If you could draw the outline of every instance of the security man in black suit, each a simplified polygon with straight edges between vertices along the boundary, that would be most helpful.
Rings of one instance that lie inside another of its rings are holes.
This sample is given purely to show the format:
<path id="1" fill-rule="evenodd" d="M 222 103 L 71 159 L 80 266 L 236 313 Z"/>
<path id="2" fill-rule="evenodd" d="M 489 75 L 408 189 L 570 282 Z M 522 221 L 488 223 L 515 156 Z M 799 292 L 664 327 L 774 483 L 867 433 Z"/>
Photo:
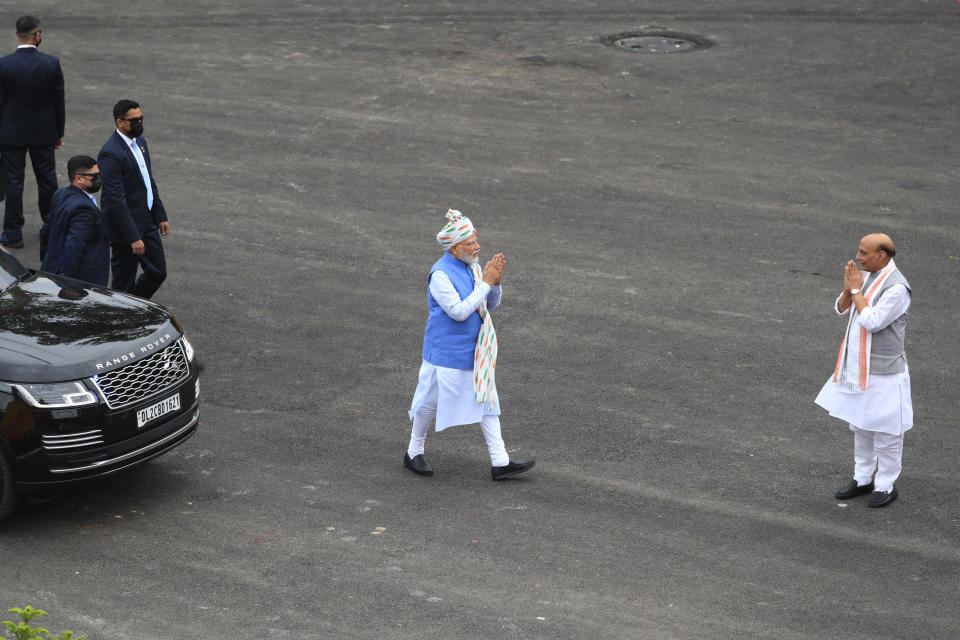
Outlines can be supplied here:
<path id="1" fill-rule="evenodd" d="M 103 233 L 101 213 L 94 195 L 101 189 L 101 175 L 95 159 L 82 155 L 71 157 L 67 164 L 67 172 L 71 185 L 57 190 L 52 199 L 51 211 L 41 230 L 41 270 L 46 272 L 104 286 L 108 284 L 110 261 L 110 250 Z"/>
<path id="2" fill-rule="evenodd" d="M 98 163 L 102 178 L 101 206 L 104 220 L 104 231 L 111 247 L 112 288 L 147 298 L 154 294 L 166 277 L 166 263 L 161 238 L 169 233 L 170 225 L 153 176 L 149 151 L 143 135 L 143 114 L 138 103 L 124 98 L 114 105 L 113 114 L 117 128 L 101 148 Z M 143 273 L 137 278 L 138 265 Z"/>
<path id="3" fill-rule="evenodd" d="M 39 20 L 31 15 L 17 19 L 16 27 L 19 44 L 16 52 L 0 58 L 0 152 L 7 194 L 1 242 L 7 247 L 23 248 L 22 228 L 24 224 L 23 207 L 23 192 L 26 156 L 28 150 L 38 188 L 38 206 L 42 220 L 46 220 L 50 207 L 51 198 L 57 187 L 54 150 L 62 147 L 65 124 L 64 79 L 58 58 L 38 52 L 37 47 L 41 42 L 41 32 Z"/>

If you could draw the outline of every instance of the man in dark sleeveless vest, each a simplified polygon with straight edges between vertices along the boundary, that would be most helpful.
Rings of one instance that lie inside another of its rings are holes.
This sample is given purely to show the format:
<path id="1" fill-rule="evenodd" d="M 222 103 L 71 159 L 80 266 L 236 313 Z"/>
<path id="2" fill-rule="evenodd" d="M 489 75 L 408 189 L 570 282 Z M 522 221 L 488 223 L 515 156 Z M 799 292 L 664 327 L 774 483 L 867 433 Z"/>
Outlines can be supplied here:
<path id="1" fill-rule="evenodd" d="M 904 346 L 905 327 L 911 299 L 911 286 L 894 263 L 895 247 L 890 236 L 878 233 L 868 235 L 861 239 L 856 257 L 862 272 L 852 260 L 845 265 L 843 293 L 835 300 L 835 312 L 848 318 L 847 330 L 841 345 L 834 372 L 815 401 L 833 416 L 846 421 L 854 435 L 854 478 L 834 495 L 838 500 L 845 500 L 868 493 L 872 493 L 868 507 L 886 507 L 898 497 L 895 483 L 901 471 L 904 433 L 914 425 L 909 373 Z"/>
<path id="2" fill-rule="evenodd" d="M 479 246 L 472 222 L 458 211 L 448 210 L 447 223 L 437 236 L 437 240 L 446 252 L 431 268 L 428 278 L 428 317 L 425 330 L 419 381 L 409 413 L 413 425 L 409 445 L 403 459 L 403 465 L 418 475 L 431 476 L 435 473 L 424 457 L 425 438 L 430 424 L 433 420 L 437 431 L 456 425 L 480 423 L 491 459 L 491 472 L 493 480 L 502 480 L 527 471 L 534 466 L 535 460 L 514 461 L 509 458 L 501 435 L 499 402 L 494 375 L 497 352 L 497 343 L 490 312 L 499 306 L 502 296 L 501 284 L 505 262 L 503 254 L 494 255 L 481 271 L 479 264 Z"/>

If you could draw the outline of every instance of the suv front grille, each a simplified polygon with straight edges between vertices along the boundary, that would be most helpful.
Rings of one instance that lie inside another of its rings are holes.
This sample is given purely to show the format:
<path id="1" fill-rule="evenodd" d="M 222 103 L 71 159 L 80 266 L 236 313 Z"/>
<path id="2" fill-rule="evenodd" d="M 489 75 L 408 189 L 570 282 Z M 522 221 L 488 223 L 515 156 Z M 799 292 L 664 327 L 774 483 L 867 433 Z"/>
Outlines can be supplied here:
<path id="1" fill-rule="evenodd" d="M 180 341 L 143 359 L 110 372 L 95 376 L 91 378 L 106 400 L 108 407 L 118 409 L 131 405 L 161 392 L 188 377 L 189 367 Z"/>
<path id="2" fill-rule="evenodd" d="M 102 433 L 99 429 L 97 429 L 87 431 L 74 433 L 54 435 L 46 434 L 42 436 L 42 443 L 45 451 L 57 453 L 68 453 L 74 451 L 81 450 L 91 446 L 104 444 Z"/>

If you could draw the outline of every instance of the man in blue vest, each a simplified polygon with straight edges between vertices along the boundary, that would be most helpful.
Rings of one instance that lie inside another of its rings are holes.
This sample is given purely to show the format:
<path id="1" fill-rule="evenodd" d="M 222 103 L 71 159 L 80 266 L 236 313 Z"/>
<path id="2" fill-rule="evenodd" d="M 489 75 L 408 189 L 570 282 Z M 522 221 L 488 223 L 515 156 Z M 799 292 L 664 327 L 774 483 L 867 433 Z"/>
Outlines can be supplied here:
<path id="1" fill-rule="evenodd" d="M 901 473 L 904 433 L 914 425 L 909 372 L 904 347 L 905 326 L 911 301 L 911 287 L 893 260 L 896 252 L 892 239 L 885 234 L 875 233 L 861 238 L 856 258 L 862 271 L 853 260 L 846 263 L 844 274 L 844 291 L 835 301 L 834 308 L 837 314 L 848 318 L 846 332 L 840 348 L 834 372 L 816 398 L 816 403 L 847 423 L 854 436 L 854 474 L 849 483 L 834 493 L 839 501 L 870 493 L 869 507 L 882 508 L 892 503 L 899 495 L 894 483 Z"/>
<path id="2" fill-rule="evenodd" d="M 435 475 L 424 455 L 425 440 L 430 423 L 434 421 L 437 432 L 455 425 L 480 423 L 491 459 L 492 480 L 502 480 L 526 472 L 534 466 L 536 460 L 514 461 L 509 458 L 501 433 L 499 402 L 494 379 L 497 345 L 490 312 L 498 306 L 502 297 L 501 283 L 505 264 L 504 254 L 496 254 L 481 271 L 479 264 L 479 247 L 476 231 L 471 221 L 458 211 L 449 210 L 446 215 L 448 222 L 436 239 L 447 250 L 431 268 L 428 278 L 428 319 L 426 324 L 418 386 L 409 413 L 413 425 L 408 449 L 403 458 L 404 466 L 420 476 Z"/>
<path id="3" fill-rule="evenodd" d="M 16 28 L 19 45 L 16 52 L 0 58 L 0 152 L 6 185 L 6 202 L 1 243 L 7 247 L 23 248 L 23 195 L 26 155 L 28 150 L 38 189 L 38 206 L 42 221 L 46 220 L 50 207 L 50 200 L 57 187 L 54 150 L 62 147 L 65 128 L 64 78 L 58 58 L 38 52 L 42 37 L 39 20 L 32 16 L 23 16 L 16 21 Z"/>
<path id="4" fill-rule="evenodd" d="M 46 272 L 100 285 L 106 287 L 109 278 L 110 252 L 103 230 L 101 213 L 94 195 L 101 187 L 101 178 L 96 160 L 91 157 L 81 155 L 72 157 L 67 164 L 67 172 L 71 185 L 57 190 L 52 199 L 50 213 L 41 230 L 41 269 Z"/>

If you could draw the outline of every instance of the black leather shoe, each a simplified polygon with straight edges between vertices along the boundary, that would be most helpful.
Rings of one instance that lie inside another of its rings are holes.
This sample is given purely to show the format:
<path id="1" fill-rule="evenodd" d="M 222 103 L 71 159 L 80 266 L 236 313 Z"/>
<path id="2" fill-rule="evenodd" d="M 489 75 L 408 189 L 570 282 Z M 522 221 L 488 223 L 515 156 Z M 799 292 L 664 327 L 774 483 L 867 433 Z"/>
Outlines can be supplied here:
<path id="1" fill-rule="evenodd" d="M 404 453 L 403 465 L 418 475 L 427 476 L 434 476 L 434 471 L 426 461 L 423 454 L 418 454 L 411 459 L 407 453 Z"/>
<path id="2" fill-rule="evenodd" d="M 9 241 L 5 239 L 0 238 L 0 244 L 12 248 L 23 248 L 24 244 L 22 240 L 16 241 Z"/>
<path id="3" fill-rule="evenodd" d="M 881 508 L 886 506 L 893 502 L 897 498 L 898 494 L 897 490 L 894 486 L 889 492 L 878 491 L 874 491 L 868 504 L 869 508 Z"/>
<path id="4" fill-rule="evenodd" d="M 492 480 L 501 480 L 515 476 L 530 470 L 535 464 L 535 459 L 521 461 L 516 461 L 510 460 L 508 464 L 504 466 L 491 466 Z"/>
<path id="5" fill-rule="evenodd" d="M 851 480 L 846 486 L 836 491 L 835 496 L 837 500 L 846 500 L 861 495 L 873 492 L 874 486 L 872 482 L 862 486 L 858 486 L 856 480 Z"/>

